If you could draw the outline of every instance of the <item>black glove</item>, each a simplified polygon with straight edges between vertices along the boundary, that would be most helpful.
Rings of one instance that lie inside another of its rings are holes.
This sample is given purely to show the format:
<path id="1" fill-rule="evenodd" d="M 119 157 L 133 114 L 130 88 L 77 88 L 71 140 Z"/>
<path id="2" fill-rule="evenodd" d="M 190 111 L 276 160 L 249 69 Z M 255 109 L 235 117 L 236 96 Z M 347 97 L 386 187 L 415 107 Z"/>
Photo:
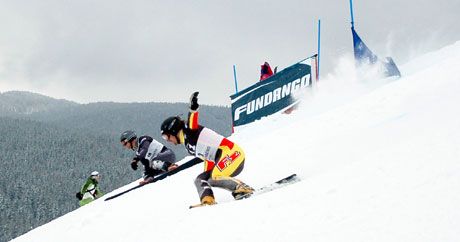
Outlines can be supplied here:
<path id="1" fill-rule="evenodd" d="M 82 200 L 83 196 L 84 195 L 80 193 L 82 192 L 78 192 L 76 193 L 76 197 L 78 200 Z"/>
<path id="2" fill-rule="evenodd" d="M 137 170 L 138 166 L 137 162 L 136 161 L 132 161 L 131 163 L 131 167 L 133 170 Z"/>
<path id="3" fill-rule="evenodd" d="M 190 100 L 190 110 L 194 111 L 198 110 L 199 106 L 198 101 L 198 96 L 199 92 L 195 92 L 191 95 Z"/>

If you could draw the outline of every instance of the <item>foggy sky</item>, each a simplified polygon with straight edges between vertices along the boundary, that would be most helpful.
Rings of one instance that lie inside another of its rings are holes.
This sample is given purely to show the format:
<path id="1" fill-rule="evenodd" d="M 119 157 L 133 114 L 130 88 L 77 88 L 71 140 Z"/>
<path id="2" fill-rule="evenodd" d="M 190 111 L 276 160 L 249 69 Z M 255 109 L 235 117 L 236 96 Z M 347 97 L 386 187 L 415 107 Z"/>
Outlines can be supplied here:
<path id="1" fill-rule="evenodd" d="M 321 76 L 333 72 L 338 58 L 352 54 L 352 41 L 348 0 L 297 0 L 275 1 L 266 0 L 198 1 L 113 0 L 107 1 L 71 0 L 0 0 L 0 92 L 11 90 L 26 90 L 82 103 L 102 101 L 133 102 L 163 101 L 168 102 L 187 102 L 191 92 L 199 89 L 201 103 L 220 105 L 230 105 L 229 95 L 235 92 L 232 66 L 236 64 L 239 91 L 258 81 L 261 64 L 266 61 L 280 70 L 317 52 L 317 21 L 321 18 Z M 392 56 L 397 65 L 401 65 L 420 54 L 437 49 L 460 40 L 460 0 L 354 0 L 355 28 L 368 46 L 380 57 Z"/>

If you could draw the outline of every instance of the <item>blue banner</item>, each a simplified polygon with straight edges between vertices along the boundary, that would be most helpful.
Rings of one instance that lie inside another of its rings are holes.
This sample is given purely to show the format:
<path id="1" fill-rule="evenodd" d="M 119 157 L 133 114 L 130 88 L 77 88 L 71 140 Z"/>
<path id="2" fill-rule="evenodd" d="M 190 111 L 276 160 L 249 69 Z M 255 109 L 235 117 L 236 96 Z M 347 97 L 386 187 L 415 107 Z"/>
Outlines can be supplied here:
<path id="1" fill-rule="evenodd" d="M 380 64 L 383 68 L 384 75 L 387 77 L 394 76 L 401 76 L 400 72 L 398 68 L 394 62 L 391 57 L 386 57 L 386 61 L 382 61 L 378 59 L 378 58 L 365 44 L 354 29 L 352 26 L 353 43 L 354 47 L 354 53 L 355 59 L 358 65 L 365 64 L 369 65 Z"/>
<path id="2" fill-rule="evenodd" d="M 274 75 L 247 88 L 238 93 L 231 96 L 232 102 L 232 107 L 233 127 L 250 123 L 265 116 L 267 116 L 277 112 L 295 104 L 298 101 L 294 98 L 294 94 L 303 89 L 311 85 L 311 66 L 302 62 L 299 62 L 279 72 Z"/>

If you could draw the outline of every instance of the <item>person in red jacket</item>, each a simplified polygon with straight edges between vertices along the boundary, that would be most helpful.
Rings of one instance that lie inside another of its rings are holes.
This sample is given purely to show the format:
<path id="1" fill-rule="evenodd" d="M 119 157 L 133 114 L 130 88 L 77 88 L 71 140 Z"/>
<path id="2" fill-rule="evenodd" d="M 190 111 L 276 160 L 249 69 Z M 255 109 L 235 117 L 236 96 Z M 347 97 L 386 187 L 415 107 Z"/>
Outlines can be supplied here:
<path id="1" fill-rule="evenodd" d="M 242 149 L 235 143 L 223 136 L 210 129 L 203 126 L 198 123 L 198 91 L 191 95 L 190 110 L 187 122 L 183 121 L 179 117 L 175 116 L 167 118 L 161 125 L 161 133 L 163 138 L 169 142 L 175 144 L 184 144 L 186 149 L 190 154 L 200 158 L 204 161 L 204 171 L 197 176 L 195 180 L 195 184 L 200 198 L 201 204 L 191 206 L 211 205 L 216 203 L 211 187 L 217 187 L 225 189 L 232 192 L 233 197 L 237 200 L 250 196 L 254 191 L 254 189 L 234 177 L 241 173 L 243 169 L 245 160 L 245 155 Z"/>
<path id="2" fill-rule="evenodd" d="M 268 62 L 266 62 L 262 65 L 261 66 L 261 70 L 260 81 L 262 81 L 266 79 L 274 74 Z"/>

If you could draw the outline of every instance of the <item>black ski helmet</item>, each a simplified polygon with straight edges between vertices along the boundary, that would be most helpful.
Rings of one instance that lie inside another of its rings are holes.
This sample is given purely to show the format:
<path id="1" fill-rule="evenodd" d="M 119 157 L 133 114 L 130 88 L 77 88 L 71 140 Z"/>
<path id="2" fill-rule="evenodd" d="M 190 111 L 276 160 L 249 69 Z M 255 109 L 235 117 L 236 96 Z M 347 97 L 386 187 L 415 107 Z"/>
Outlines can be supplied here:
<path id="1" fill-rule="evenodd" d="M 161 125 L 161 132 L 162 136 L 164 134 L 177 136 L 177 135 L 181 129 L 183 129 L 185 126 L 184 121 L 180 119 L 180 118 L 176 116 L 172 116 L 164 120 L 162 124 Z"/>
<path id="2" fill-rule="evenodd" d="M 135 132 L 131 130 L 128 130 L 122 133 L 120 138 L 120 142 L 127 141 L 129 142 L 130 141 L 135 138 L 137 138 L 137 136 Z"/>

